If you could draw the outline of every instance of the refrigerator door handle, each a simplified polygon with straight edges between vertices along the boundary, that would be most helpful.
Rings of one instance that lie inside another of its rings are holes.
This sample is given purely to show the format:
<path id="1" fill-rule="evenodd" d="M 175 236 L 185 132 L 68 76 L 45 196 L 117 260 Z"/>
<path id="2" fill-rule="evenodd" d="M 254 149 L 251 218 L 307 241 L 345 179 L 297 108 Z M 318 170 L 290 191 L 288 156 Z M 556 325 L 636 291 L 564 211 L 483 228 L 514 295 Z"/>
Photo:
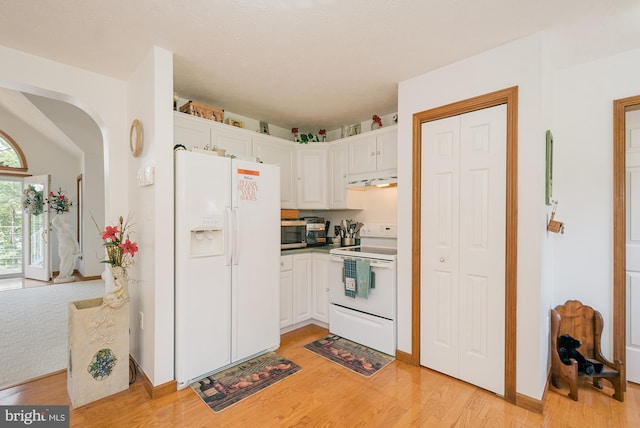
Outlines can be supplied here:
<path id="1" fill-rule="evenodd" d="M 240 223 L 237 206 L 236 208 L 233 208 L 234 227 L 233 233 L 234 237 L 233 239 L 234 243 L 233 250 L 233 265 L 237 265 L 239 261 L 240 245 L 239 240 L 240 242 L 239 235 Z"/>
<path id="2" fill-rule="evenodd" d="M 231 208 L 226 208 L 225 221 L 225 248 L 224 253 L 225 255 L 226 265 L 231 265 L 232 260 L 233 248 L 232 250 L 233 238 L 232 232 L 233 214 Z"/>

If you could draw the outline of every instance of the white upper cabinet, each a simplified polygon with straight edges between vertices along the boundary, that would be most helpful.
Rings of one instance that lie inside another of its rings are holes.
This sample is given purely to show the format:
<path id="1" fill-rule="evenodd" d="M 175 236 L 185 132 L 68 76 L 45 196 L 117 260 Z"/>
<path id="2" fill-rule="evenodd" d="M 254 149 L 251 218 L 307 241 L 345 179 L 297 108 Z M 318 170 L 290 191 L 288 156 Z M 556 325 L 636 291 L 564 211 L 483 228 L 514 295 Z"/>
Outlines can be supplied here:
<path id="1" fill-rule="evenodd" d="M 211 145 L 219 149 L 225 149 L 227 154 L 243 157 L 244 156 L 252 156 L 252 134 L 247 131 L 240 131 L 229 126 L 218 122 L 212 122 L 212 132 Z"/>
<path id="2" fill-rule="evenodd" d="M 327 157 L 327 150 L 326 146 L 313 147 L 313 145 L 296 145 L 297 203 L 297 208 L 302 209 L 325 209 L 328 207 L 327 198 L 327 174 L 328 170 Z"/>
<path id="3" fill-rule="evenodd" d="M 174 115 L 174 144 L 182 144 L 189 150 L 196 148 L 202 149 L 207 148 L 211 150 L 214 148 L 223 149 L 230 155 L 245 157 L 252 155 L 252 132 L 236 128 L 217 122 L 188 115 L 183 113 L 176 112 Z"/>
<path id="4" fill-rule="evenodd" d="M 209 120 L 175 112 L 174 117 L 174 144 L 183 144 L 188 151 L 194 148 L 224 149 L 226 154 L 246 158 L 257 158 L 266 163 L 279 165 L 281 177 L 281 209 L 363 209 L 363 196 L 361 190 L 347 190 L 347 184 L 352 177 L 370 179 L 370 173 L 397 174 L 397 129 L 396 125 L 329 143 L 315 143 L 303 145 L 279 138 L 261 134 Z"/>
<path id="5" fill-rule="evenodd" d="M 210 144 L 211 134 L 211 127 L 207 123 L 200 119 L 195 120 L 188 115 L 175 113 L 174 116 L 174 145 L 182 144 L 188 150 L 189 150 L 195 147 L 202 148 Z"/>
<path id="6" fill-rule="evenodd" d="M 348 161 L 347 144 L 339 141 L 331 144 L 328 149 L 329 163 L 328 191 L 329 197 L 329 209 L 362 209 L 363 192 L 359 190 L 347 190 L 347 167 Z"/>
<path id="7" fill-rule="evenodd" d="M 281 177 L 281 208 L 286 209 L 297 209 L 296 202 L 295 156 L 295 145 L 273 137 L 261 136 L 257 136 L 253 138 L 253 154 L 265 163 L 279 165 Z"/>
<path id="8" fill-rule="evenodd" d="M 348 142 L 348 157 L 349 161 L 348 174 L 351 175 L 388 170 L 397 170 L 397 125 L 389 127 L 358 136 L 350 138 Z"/>

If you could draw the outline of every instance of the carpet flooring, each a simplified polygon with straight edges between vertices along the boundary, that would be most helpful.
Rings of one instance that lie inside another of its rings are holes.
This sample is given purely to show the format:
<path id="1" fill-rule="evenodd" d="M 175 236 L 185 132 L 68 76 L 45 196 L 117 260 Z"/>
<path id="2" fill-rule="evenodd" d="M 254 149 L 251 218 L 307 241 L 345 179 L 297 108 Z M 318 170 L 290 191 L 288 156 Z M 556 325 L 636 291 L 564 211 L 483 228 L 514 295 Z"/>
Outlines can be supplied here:
<path id="1" fill-rule="evenodd" d="M 94 280 L 1 291 L 0 296 L 0 378 L 0 389 L 67 368 L 68 362 L 68 302 L 104 296 L 104 280 Z"/>
<path id="2" fill-rule="evenodd" d="M 391 356 L 335 335 L 329 335 L 324 338 L 305 345 L 306 349 L 357 373 L 366 377 L 370 377 L 392 362 L 395 358 Z"/>

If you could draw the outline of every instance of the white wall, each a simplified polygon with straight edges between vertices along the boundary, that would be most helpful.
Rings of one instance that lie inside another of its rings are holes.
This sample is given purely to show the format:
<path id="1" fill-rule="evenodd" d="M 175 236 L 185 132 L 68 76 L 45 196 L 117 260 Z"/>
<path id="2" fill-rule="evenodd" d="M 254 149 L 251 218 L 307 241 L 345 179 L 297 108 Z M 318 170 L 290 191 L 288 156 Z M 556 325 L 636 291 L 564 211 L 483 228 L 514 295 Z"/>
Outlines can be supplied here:
<path id="1" fill-rule="evenodd" d="M 173 80 L 173 57 L 170 52 L 156 47 L 151 50 L 141 62 L 128 82 L 128 124 L 137 118 L 143 125 L 143 148 L 139 158 L 134 158 L 128 153 L 129 204 L 132 208 L 139 246 L 139 250 L 133 275 L 138 281 L 137 286 L 129 288 L 133 295 L 131 307 L 131 337 L 132 354 L 155 386 L 174 380 L 174 328 L 173 217 L 174 212 L 173 195 L 173 114 L 172 106 Z M 155 171 L 155 183 L 148 186 L 140 186 L 136 184 L 137 171 L 151 166 Z M 140 330 L 139 313 L 144 316 L 144 330 Z"/>
<path id="2" fill-rule="evenodd" d="M 555 71 L 554 79 L 554 199 L 559 200 L 556 217 L 565 223 L 565 234 L 556 236 L 554 272 L 555 289 L 553 297 L 553 306 L 564 303 L 567 299 L 577 299 L 599 310 L 604 318 L 603 344 L 605 355 L 612 359 L 613 259 L 613 207 L 612 176 L 613 100 L 640 95 L 640 50 L 633 50 L 584 64 Z"/>
<path id="3" fill-rule="evenodd" d="M 518 211 L 517 366 L 517 392 L 537 399 L 541 398 L 546 379 L 547 360 L 541 356 L 548 354 L 548 339 L 543 333 L 548 330 L 547 320 L 541 318 L 542 275 L 543 267 L 542 246 L 545 235 L 546 208 L 544 202 L 545 127 L 542 102 L 545 65 L 544 58 L 544 37 L 536 34 L 401 83 L 399 87 L 398 170 L 399 174 L 398 201 L 398 257 L 399 261 L 398 286 L 398 349 L 411 353 L 411 273 L 412 141 L 412 114 L 513 86 L 518 86 Z"/>
<path id="4" fill-rule="evenodd" d="M 103 135 L 106 171 L 104 197 L 106 209 L 105 213 L 96 213 L 96 221 L 112 219 L 127 209 L 127 201 L 122 199 L 121 195 L 128 188 L 127 175 L 116 173 L 117 169 L 109 175 L 109 166 L 113 165 L 117 167 L 128 151 L 128 127 L 125 114 L 125 84 L 121 81 L 11 49 L 0 46 L 0 84 L 4 87 L 68 102 L 84 110 L 96 121 Z"/>
<path id="5" fill-rule="evenodd" d="M 352 190 L 355 192 L 362 192 L 363 202 L 362 209 L 354 210 L 302 210 L 299 216 L 317 216 L 322 217 L 331 222 L 330 229 L 328 235 L 330 237 L 334 235 L 334 226 L 340 224 L 341 220 L 351 220 L 364 223 L 382 223 L 397 224 L 397 187 L 391 187 L 389 188 L 373 188 L 365 190 Z"/>

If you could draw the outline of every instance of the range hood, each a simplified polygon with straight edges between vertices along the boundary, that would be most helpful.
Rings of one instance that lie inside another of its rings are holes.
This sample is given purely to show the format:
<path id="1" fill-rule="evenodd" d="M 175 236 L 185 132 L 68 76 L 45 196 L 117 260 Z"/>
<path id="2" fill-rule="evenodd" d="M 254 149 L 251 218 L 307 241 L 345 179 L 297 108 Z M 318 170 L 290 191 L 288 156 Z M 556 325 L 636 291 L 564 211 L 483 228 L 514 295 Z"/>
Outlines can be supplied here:
<path id="1" fill-rule="evenodd" d="M 393 187 L 397 186 L 397 173 L 392 175 L 386 175 L 371 177 L 366 177 L 358 176 L 348 177 L 347 188 L 350 189 L 365 190 L 368 188 L 376 188 Z"/>

